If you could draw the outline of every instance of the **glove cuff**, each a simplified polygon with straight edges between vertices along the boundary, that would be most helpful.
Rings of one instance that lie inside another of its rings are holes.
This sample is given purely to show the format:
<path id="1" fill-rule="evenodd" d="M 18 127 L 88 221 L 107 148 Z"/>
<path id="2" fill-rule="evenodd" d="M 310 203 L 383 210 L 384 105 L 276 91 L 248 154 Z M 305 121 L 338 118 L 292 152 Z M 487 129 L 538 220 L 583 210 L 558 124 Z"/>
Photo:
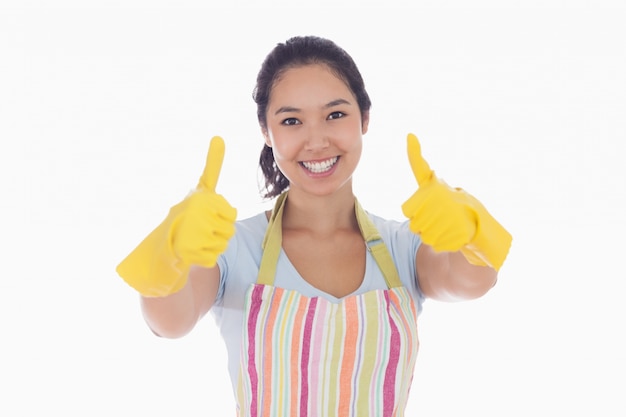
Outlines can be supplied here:
<path id="1" fill-rule="evenodd" d="M 171 215 L 155 229 L 117 266 L 116 271 L 125 282 L 145 297 L 163 297 L 179 291 L 183 288 L 187 281 L 188 269 L 174 254 L 170 244 L 170 234 L 172 227 Z"/>
<path id="2" fill-rule="evenodd" d="M 460 250 L 468 261 L 469 263 L 479 266 L 488 266 L 494 268 L 497 272 L 501 267 L 508 254 L 512 241 L 512 237 L 510 233 L 488 213 L 486 209 L 479 204 L 479 207 L 475 207 L 477 220 L 476 233 L 472 241 Z"/>

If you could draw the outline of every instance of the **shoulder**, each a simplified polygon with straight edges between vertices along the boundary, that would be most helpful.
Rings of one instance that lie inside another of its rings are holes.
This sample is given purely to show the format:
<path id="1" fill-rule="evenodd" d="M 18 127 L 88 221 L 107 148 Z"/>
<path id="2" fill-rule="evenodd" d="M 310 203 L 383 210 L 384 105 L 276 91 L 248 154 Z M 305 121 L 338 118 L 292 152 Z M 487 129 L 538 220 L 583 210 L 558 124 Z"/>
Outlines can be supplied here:
<path id="1" fill-rule="evenodd" d="M 419 240 L 419 237 L 410 231 L 409 227 L 408 220 L 402 221 L 384 218 L 370 212 L 365 211 L 374 224 L 384 240 L 390 243 L 394 240 L 399 240 L 407 239 L 412 240 L 416 239 Z"/>
<path id="2" fill-rule="evenodd" d="M 402 221 L 387 219 L 371 213 L 366 212 L 369 217 L 377 229 L 382 239 L 396 261 L 414 264 L 416 254 L 421 242 L 420 236 L 412 232 L 409 228 L 409 224 L 408 220 Z"/>
<path id="3" fill-rule="evenodd" d="M 256 253 L 261 251 L 261 243 L 265 235 L 268 223 L 265 213 L 262 212 L 252 216 L 235 222 L 235 232 L 233 236 L 229 241 L 226 251 L 220 255 L 221 262 L 228 262 L 235 263 L 239 253 L 244 252 L 251 252 Z M 226 266 L 222 264 L 219 266 L 223 267 Z"/>
<path id="4" fill-rule="evenodd" d="M 240 250 L 242 246 L 250 249 L 255 248 L 260 248 L 260 243 L 264 238 L 268 223 L 265 212 L 261 212 L 250 217 L 239 220 L 235 223 L 235 234 L 231 239 L 227 251 L 231 254 Z"/>
<path id="5" fill-rule="evenodd" d="M 236 222 L 236 233 L 243 233 L 255 235 L 264 235 L 265 231 L 267 227 L 268 223 L 266 212 L 261 212 L 249 217 L 245 218 Z"/>
<path id="6" fill-rule="evenodd" d="M 219 256 L 217 261 L 220 271 L 220 289 L 218 293 L 218 303 L 222 299 L 227 283 L 233 288 L 238 288 L 241 292 L 245 291 L 246 286 L 253 281 L 248 282 L 250 277 L 256 276 L 262 255 L 262 244 L 268 224 L 267 218 L 264 211 L 250 217 L 239 220 L 235 223 L 235 233 L 228 243 L 226 250 Z"/>

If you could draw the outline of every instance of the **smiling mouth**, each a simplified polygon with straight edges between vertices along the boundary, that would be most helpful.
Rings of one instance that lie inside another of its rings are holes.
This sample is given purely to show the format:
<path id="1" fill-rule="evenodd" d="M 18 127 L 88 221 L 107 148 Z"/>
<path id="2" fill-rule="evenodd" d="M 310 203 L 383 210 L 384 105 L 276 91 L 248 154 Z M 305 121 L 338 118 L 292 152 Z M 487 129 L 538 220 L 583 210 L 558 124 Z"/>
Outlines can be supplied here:
<path id="1" fill-rule="evenodd" d="M 311 162 L 303 161 L 299 164 L 308 170 L 313 173 L 321 173 L 329 171 L 338 161 L 339 157 L 335 156 L 326 160 L 320 161 Z"/>

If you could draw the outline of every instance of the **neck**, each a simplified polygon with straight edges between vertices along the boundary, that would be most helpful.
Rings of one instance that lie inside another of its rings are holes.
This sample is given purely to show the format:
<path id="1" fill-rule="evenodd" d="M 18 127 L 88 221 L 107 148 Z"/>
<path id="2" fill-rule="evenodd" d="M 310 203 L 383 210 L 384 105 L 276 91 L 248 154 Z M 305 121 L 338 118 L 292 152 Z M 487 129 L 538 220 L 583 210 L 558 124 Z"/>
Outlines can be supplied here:
<path id="1" fill-rule="evenodd" d="M 309 194 L 300 193 L 296 190 L 290 190 L 283 213 L 283 229 L 290 229 L 307 230 L 316 234 L 329 234 L 333 233 L 339 229 L 345 229 L 358 230 L 358 225 L 355 213 L 355 197 L 350 189 L 342 193 L 336 193 L 326 196 L 313 196 Z"/>

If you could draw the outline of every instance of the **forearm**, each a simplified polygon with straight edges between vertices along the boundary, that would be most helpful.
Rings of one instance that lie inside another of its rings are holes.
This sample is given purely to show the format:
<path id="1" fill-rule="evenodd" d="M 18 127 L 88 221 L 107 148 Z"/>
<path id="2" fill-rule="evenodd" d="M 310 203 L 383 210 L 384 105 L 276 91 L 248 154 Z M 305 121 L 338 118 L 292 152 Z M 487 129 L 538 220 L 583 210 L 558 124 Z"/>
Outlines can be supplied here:
<path id="1" fill-rule="evenodd" d="M 442 301 L 459 301 L 478 298 L 488 292 L 495 284 L 497 280 L 497 271 L 491 267 L 471 265 L 461 252 L 437 252 L 428 245 L 423 244 L 418 251 L 416 262 L 420 287 L 425 296 Z"/>
<path id="2" fill-rule="evenodd" d="M 451 294 L 459 299 L 472 299 L 480 297 L 489 291 L 497 283 L 497 271 L 491 267 L 485 266 L 479 266 L 470 264 L 461 251 L 448 253 L 449 270 L 447 278 Z"/>
<path id="3" fill-rule="evenodd" d="M 179 291 L 173 294 L 163 297 L 141 297 L 141 306 L 143 315 L 146 322 L 152 331 L 159 336 L 169 338 L 176 338 L 181 337 L 188 333 L 194 327 L 200 316 L 199 311 L 194 300 L 193 285 L 189 280 L 184 287 Z"/>

